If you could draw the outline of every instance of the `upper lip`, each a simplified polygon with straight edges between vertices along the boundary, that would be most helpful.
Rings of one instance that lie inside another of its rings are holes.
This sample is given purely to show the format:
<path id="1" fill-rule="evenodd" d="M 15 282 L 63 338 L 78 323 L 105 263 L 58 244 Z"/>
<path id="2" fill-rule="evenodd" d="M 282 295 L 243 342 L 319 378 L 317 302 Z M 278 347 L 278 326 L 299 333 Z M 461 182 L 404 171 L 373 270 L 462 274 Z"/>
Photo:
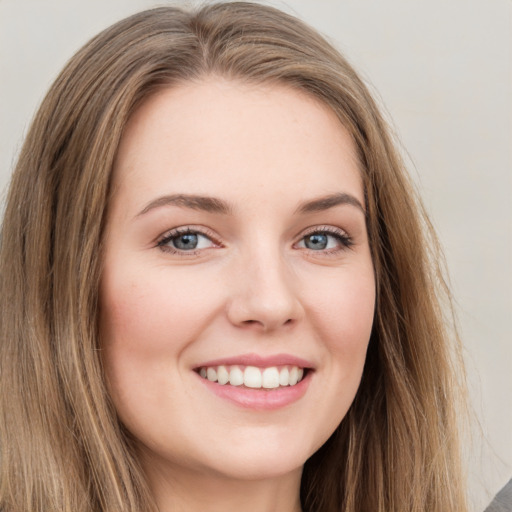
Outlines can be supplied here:
<path id="1" fill-rule="evenodd" d="M 285 365 L 296 366 L 302 368 L 313 368 L 313 364 L 309 361 L 293 355 L 283 353 L 267 356 L 263 356 L 252 353 L 250 354 L 245 354 L 212 360 L 203 362 L 197 365 L 196 368 L 220 366 L 222 365 L 227 366 L 236 365 L 249 366 L 253 366 L 262 368 L 276 366 L 287 366 Z"/>

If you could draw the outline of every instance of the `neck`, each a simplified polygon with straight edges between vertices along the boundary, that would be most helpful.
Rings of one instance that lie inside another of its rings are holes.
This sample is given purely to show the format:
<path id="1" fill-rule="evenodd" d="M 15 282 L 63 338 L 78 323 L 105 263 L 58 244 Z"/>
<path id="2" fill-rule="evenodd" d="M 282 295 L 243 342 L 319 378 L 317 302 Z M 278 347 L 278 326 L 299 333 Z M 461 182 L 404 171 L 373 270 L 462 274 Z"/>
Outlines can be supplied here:
<path id="1" fill-rule="evenodd" d="M 220 475 L 197 471 L 191 471 L 181 468 L 179 472 L 172 472 L 164 471 L 153 466 L 151 470 L 147 472 L 149 483 L 157 504 L 159 512 L 294 512 L 301 512 L 300 499 L 300 483 L 302 468 L 282 476 L 278 476 L 266 479 L 240 480 Z"/>

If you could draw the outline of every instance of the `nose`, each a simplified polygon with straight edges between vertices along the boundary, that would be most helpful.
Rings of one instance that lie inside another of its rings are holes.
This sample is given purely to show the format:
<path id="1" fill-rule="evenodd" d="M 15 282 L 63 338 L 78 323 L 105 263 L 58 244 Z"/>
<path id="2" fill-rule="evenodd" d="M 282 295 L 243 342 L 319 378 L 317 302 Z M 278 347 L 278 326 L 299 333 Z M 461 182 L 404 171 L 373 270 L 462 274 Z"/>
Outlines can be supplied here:
<path id="1" fill-rule="evenodd" d="M 298 281 L 291 268 L 276 251 L 261 251 L 246 256 L 243 261 L 238 264 L 236 270 L 231 277 L 230 294 L 227 311 L 228 318 L 233 325 L 267 332 L 276 330 L 285 326 L 290 326 L 298 322 L 303 316 L 304 312 L 297 288 Z"/>

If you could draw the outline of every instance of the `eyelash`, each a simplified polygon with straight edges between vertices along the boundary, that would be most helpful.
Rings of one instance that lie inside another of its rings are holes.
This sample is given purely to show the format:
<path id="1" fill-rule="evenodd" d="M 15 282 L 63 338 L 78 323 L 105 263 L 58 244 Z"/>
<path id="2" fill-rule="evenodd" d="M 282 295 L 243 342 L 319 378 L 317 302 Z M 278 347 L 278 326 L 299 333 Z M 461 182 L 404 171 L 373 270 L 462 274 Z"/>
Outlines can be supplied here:
<path id="1" fill-rule="evenodd" d="M 189 250 L 187 251 L 178 249 L 168 244 L 174 239 L 178 238 L 181 236 L 189 234 L 202 236 L 210 240 L 215 246 L 220 247 L 221 245 L 216 239 L 215 234 L 204 228 L 197 228 L 190 226 L 173 229 L 168 232 L 157 242 L 157 246 L 163 251 L 171 254 L 175 254 L 183 256 L 195 256 L 203 249 Z"/>
<path id="2" fill-rule="evenodd" d="M 319 253 L 326 256 L 335 255 L 352 247 L 354 243 L 351 237 L 344 231 L 338 228 L 331 226 L 317 226 L 305 232 L 301 237 L 300 242 L 301 242 L 307 237 L 314 235 L 326 235 L 335 238 L 339 244 L 339 246 L 331 249 L 318 250 L 308 249 L 312 253 Z"/>
<path id="3" fill-rule="evenodd" d="M 185 257 L 198 255 L 203 248 L 192 250 L 182 250 L 175 248 L 168 244 L 181 236 L 189 234 L 196 235 L 209 239 L 215 246 L 219 247 L 223 246 L 216 239 L 215 234 L 204 228 L 197 228 L 190 226 L 173 229 L 168 232 L 157 242 L 157 246 L 163 251 L 172 254 L 180 255 Z M 313 235 L 324 235 L 335 238 L 339 244 L 339 247 L 327 249 L 316 250 L 305 248 L 308 252 L 326 255 L 335 255 L 353 246 L 353 239 L 342 230 L 329 226 L 318 226 L 305 232 L 294 246 Z"/>

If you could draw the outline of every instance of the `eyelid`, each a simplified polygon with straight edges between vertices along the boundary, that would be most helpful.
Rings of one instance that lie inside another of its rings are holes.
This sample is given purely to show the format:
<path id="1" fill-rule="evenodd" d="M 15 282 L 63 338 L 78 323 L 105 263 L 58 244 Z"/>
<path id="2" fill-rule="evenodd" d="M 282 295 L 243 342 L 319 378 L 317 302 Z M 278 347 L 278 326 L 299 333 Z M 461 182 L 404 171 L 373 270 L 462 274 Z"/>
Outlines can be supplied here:
<path id="1" fill-rule="evenodd" d="M 183 226 L 179 226 L 168 230 L 158 237 L 155 243 L 156 247 L 160 248 L 164 252 L 186 256 L 193 256 L 206 249 L 217 247 L 222 247 L 222 245 L 215 233 L 206 227 L 197 225 L 185 225 Z M 215 247 L 204 248 L 195 250 L 182 250 L 166 245 L 169 242 L 174 238 L 186 234 L 196 234 L 209 239 Z"/>
<path id="2" fill-rule="evenodd" d="M 295 245 L 303 241 L 305 237 L 315 234 L 326 234 L 335 237 L 340 242 L 340 247 L 322 250 L 316 250 L 305 248 L 304 249 L 312 253 L 316 253 L 325 255 L 336 254 L 341 251 L 352 248 L 353 242 L 352 237 L 348 234 L 346 230 L 330 225 L 319 225 L 317 226 L 313 226 L 308 228 L 301 233 L 299 238 Z"/>
<path id="3" fill-rule="evenodd" d="M 183 225 L 168 230 L 158 237 L 155 243 L 156 247 L 165 252 L 182 256 L 195 256 L 207 249 L 223 247 L 217 235 L 210 229 L 204 226 L 196 225 Z M 352 238 L 344 229 L 330 225 L 316 225 L 305 229 L 300 235 L 298 239 L 293 245 L 295 247 L 309 235 L 318 234 L 325 234 L 333 237 L 338 240 L 339 246 L 334 248 L 315 250 L 304 247 L 299 247 L 311 253 L 316 253 L 319 255 L 333 255 L 350 248 L 353 244 Z M 173 238 L 190 233 L 202 236 L 210 240 L 214 247 L 203 248 L 192 250 L 183 250 L 167 245 Z"/>
<path id="4" fill-rule="evenodd" d="M 344 235 L 348 237 L 348 233 L 344 229 L 331 225 L 317 225 L 306 228 L 301 234 L 300 238 L 314 233 L 327 233 L 337 235 Z"/>

